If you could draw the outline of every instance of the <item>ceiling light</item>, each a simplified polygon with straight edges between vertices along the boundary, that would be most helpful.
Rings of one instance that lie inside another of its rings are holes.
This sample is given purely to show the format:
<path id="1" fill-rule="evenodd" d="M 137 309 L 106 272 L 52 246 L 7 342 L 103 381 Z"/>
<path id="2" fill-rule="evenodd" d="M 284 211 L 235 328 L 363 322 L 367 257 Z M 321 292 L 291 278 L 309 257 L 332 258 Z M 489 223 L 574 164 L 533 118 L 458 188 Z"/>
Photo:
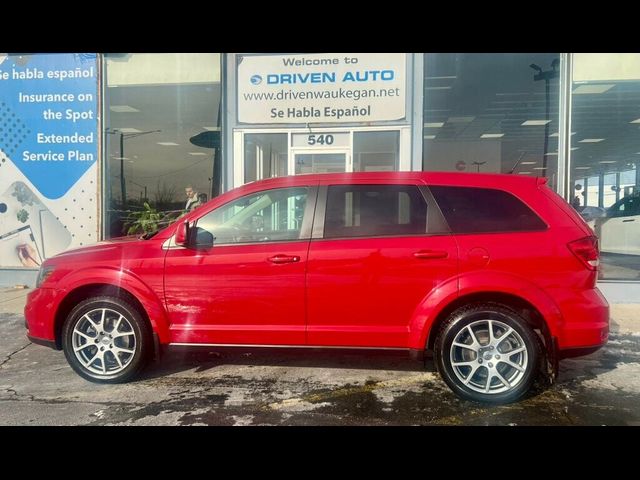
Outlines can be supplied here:
<path id="1" fill-rule="evenodd" d="M 546 156 L 557 156 L 558 154 L 558 152 L 549 152 L 544 155 Z"/>
<path id="2" fill-rule="evenodd" d="M 610 164 L 617 163 L 617 161 L 609 160 L 603 160 L 605 161 L 600 161 L 597 163 L 604 164 Z"/>
<path id="3" fill-rule="evenodd" d="M 424 123 L 424 127 L 427 128 L 438 128 L 443 127 L 444 123 L 445 122 L 433 122 L 429 123 Z"/>
<path id="4" fill-rule="evenodd" d="M 456 117 L 449 117 L 447 121 L 449 123 L 468 123 L 472 122 L 475 118 L 474 116 L 460 116 Z"/>
<path id="5" fill-rule="evenodd" d="M 633 124 L 637 123 L 640 123 L 640 118 L 636 119 L 628 123 L 635 123 Z"/>
<path id="6" fill-rule="evenodd" d="M 545 125 L 551 122 L 551 120 L 527 120 L 520 125 L 523 126 L 540 126 Z"/>
<path id="7" fill-rule="evenodd" d="M 592 168 L 589 166 L 581 166 L 579 167 L 575 167 L 576 170 L 584 170 Z"/>
<path id="8" fill-rule="evenodd" d="M 196 156 L 206 156 L 207 154 L 203 152 L 188 152 L 189 155 Z"/>
<path id="9" fill-rule="evenodd" d="M 178 146 L 179 144 L 172 142 L 157 142 L 158 145 L 169 146 Z"/>
<path id="10" fill-rule="evenodd" d="M 424 88 L 426 89 L 424 90 L 445 90 L 453 88 L 450 86 L 428 86 Z"/>
<path id="11" fill-rule="evenodd" d="M 126 128 L 116 128 L 117 132 L 115 133 L 140 133 L 141 131 L 141 130 L 134 128 L 124 127 Z"/>
<path id="12" fill-rule="evenodd" d="M 139 110 L 127 105 L 110 105 L 109 109 L 114 112 L 121 113 L 138 112 L 141 110 Z"/>
<path id="13" fill-rule="evenodd" d="M 529 174 L 533 173 L 531 172 L 528 171 L 524 172 L 519 172 L 520 175 Z"/>
<path id="14" fill-rule="evenodd" d="M 437 137 L 434 135 L 426 135 L 422 138 L 427 139 L 434 139 Z"/>
<path id="15" fill-rule="evenodd" d="M 506 134 L 502 133 L 492 133 L 488 134 L 483 134 L 479 137 L 482 138 L 499 138 L 504 136 Z"/>
<path id="16" fill-rule="evenodd" d="M 615 84 L 601 84 L 597 85 L 582 85 L 573 90 L 572 94 L 598 94 L 603 93 L 609 90 L 615 86 Z"/>
<path id="17" fill-rule="evenodd" d="M 548 168 L 546 167 L 534 167 L 533 170 L 545 170 Z"/>
<path id="18" fill-rule="evenodd" d="M 604 138 L 586 138 L 584 139 L 579 141 L 579 143 L 596 143 L 600 142 L 604 140 Z"/>
<path id="19" fill-rule="evenodd" d="M 571 150 L 572 151 L 579 149 L 581 147 L 572 147 Z"/>
<path id="20" fill-rule="evenodd" d="M 550 137 L 559 137 L 559 132 L 554 132 L 556 133 L 551 134 Z M 575 135 L 577 133 L 575 132 L 571 132 L 571 135 Z"/>
<path id="21" fill-rule="evenodd" d="M 119 160 L 129 160 L 129 158 L 128 157 L 112 156 L 114 159 Z"/>
<path id="22" fill-rule="evenodd" d="M 522 165 L 530 165 L 537 164 L 537 161 L 525 161 L 520 163 Z"/>

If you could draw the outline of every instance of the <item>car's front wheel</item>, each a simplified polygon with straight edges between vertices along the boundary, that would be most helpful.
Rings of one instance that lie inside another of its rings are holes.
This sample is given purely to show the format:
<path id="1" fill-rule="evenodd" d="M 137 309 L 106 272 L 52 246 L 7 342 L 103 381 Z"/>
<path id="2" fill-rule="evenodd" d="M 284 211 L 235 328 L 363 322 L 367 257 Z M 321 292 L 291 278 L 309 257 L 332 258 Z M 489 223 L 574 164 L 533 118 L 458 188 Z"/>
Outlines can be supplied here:
<path id="1" fill-rule="evenodd" d="M 535 333 L 527 323 L 517 312 L 499 304 L 484 303 L 465 306 L 451 313 L 441 327 L 435 346 L 436 360 L 440 374 L 444 380 L 454 392 L 463 398 L 474 401 L 492 403 L 510 403 L 522 397 L 531 387 L 537 373 L 540 356 L 540 343 Z"/>
<path id="2" fill-rule="evenodd" d="M 70 365 L 78 374 L 90 381 L 102 383 L 123 383 L 135 377 L 144 367 L 147 362 L 152 345 L 149 329 L 137 309 L 121 298 L 102 296 L 87 299 L 77 305 L 69 314 L 63 328 L 62 337 L 63 350 Z"/>

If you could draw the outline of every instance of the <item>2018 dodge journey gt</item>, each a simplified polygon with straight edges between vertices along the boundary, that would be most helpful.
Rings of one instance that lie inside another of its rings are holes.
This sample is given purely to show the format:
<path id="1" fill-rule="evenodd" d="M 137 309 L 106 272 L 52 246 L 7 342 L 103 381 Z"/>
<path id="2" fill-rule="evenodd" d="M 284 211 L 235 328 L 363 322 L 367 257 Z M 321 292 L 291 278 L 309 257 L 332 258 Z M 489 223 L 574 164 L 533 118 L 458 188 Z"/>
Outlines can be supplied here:
<path id="1" fill-rule="evenodd" d="M 609 306 L 596 285 L 599 256 L 597 237 L 579 215 L 540 178 L 504 175 L 423 172 L 371 173 L 315 174 L 270 179 L 251 183 L 217 197 L 155 234 L 114 239 L 65 252 L 43 262 L 35 289 L 29 294 L 25 312 L 29 340 L 63 350 L 72 368 L 87 380 L 109 383 L 130 381 L 163 347 L 176 345 L 383 348 L 403 349 L 418 355 L 432 351 L 439 374 L 457 395 L 479 402 L 510 403 L 527 393 L 540 372 L 557 371 L 557 359 L 594 352 L 608 340 Z"/>

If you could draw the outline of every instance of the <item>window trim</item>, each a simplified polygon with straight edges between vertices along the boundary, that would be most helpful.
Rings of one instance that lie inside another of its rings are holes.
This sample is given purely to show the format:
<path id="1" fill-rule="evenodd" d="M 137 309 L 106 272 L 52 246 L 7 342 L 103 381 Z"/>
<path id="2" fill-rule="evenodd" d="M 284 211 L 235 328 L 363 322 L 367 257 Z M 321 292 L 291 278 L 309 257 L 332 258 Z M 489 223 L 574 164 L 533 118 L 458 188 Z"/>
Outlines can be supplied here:
<path id="1" fill-rule="evenodd" d="M 318 185 L 300 185 L 298 186 L 275 187 L 256 191 L 231 199 L 218 207 L 207 212 L 190 223 L 190 228 L 196 228 L 199 221 L 206 216 L 234 202 L 243 198 L 264 193 L 265 192 L 298 188 L 308 188 L 306 205 L 303 214 L 303 219 L 298 239 L 276 240 L 270 240 L 253 242 L 219 243 L 214 240 L 213 247 L 220 246 L 240 246 L 285 243 L 289 243 L 303 241 L 309 241 L 311 237 L 312 228 L 318 196 Z"/>
<path id="2" fill-rule="evenodd" d="M 404 238 L 410 238 L 430 236 L 450 235 L 451 233 L 445 220 L 433 197 L 424 184 L 418 183 L 387 183 L 374 182 L 370 183 L 339 183 L 319 185 L 318 189 L 317 206 L 315 212 L 311 237 L 312 241 L 356 240 L 371 239 Z M 413 187 L 417 188 L 426 204 L 427 210 L 427 218 L 425 233 L 394 235 L 372 235 L 357 237 L 349 236 L 324 238 L 324 227 L 328 196 L 328 188 L 332 186 L 398 186 Z"/>

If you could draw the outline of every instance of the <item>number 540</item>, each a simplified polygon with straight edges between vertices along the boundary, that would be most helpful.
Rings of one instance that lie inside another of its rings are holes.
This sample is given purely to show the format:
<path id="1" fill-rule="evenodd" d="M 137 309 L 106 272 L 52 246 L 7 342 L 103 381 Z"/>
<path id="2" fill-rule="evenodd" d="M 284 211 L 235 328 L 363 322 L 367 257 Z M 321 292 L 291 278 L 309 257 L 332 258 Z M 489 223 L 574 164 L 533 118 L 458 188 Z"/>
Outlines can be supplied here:
<path id="1" fill-rule="evenodd" d="M 321 134 L 317 135 L 313 134 L 308 136 L 308 140 L 307 141 L 308 145 L 317 145 L 315 144 L 324 145 L 332 145 L 334 142 L 334 136 L 330 134 Z"/>

